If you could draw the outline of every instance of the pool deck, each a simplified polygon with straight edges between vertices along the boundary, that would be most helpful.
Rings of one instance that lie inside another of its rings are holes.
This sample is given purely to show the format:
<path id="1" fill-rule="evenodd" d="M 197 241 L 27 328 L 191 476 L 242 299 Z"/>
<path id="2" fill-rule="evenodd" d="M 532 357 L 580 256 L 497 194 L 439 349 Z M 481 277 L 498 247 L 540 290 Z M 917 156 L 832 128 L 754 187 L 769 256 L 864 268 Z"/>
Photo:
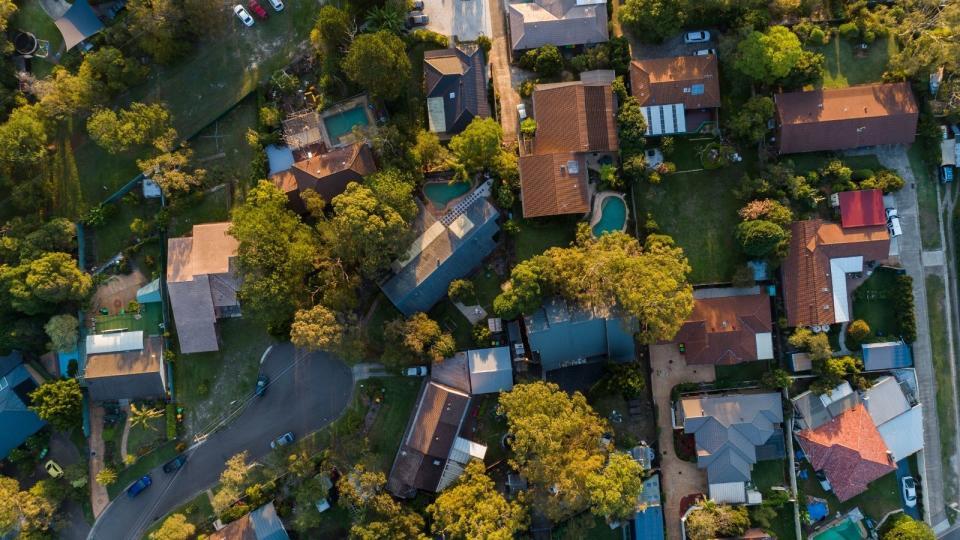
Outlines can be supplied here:
<path id="1" fill-rule="evenodd" d="M 366 94 L 362 94 L 357 96 L 335 103 L 320 113 L 320 126 L 323 140 L 328 148 L 334 148 L 344 146 L 355 142 L 352 137 L 344 136 L 334 141 L 327 129 L 326 119 L 333 116 L 358 107 L 365 112 L 368 122 L 367 126 L 376 127 L 376 119 L 370 107 L 370 103 Z"/>
<path id="2" fill-rule="evenodd" d="M 594 199 L 589 225 L 592 231 L 594 226 L 601 220 L 602 214 L 603 202 L 608 198 L 613 197 L 618 198 L 623 202 L 625 207 L 624 222 L 620 232 L 625 232 L 627 228 L 627 224 L 629 220 L 629 209 L 626 203 L 625 196 L 619 192 L 611 191 L 604 191 L 597 194 Z"/>

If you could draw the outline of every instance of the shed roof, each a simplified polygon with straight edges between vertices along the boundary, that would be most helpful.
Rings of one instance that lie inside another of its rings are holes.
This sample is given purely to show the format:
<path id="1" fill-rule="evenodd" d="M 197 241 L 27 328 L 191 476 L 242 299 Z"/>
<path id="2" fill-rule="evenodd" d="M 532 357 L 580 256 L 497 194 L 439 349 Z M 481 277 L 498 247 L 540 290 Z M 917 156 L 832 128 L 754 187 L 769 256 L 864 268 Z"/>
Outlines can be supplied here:
<path id="1" fill-rule="evenodd" d="M 471 392 L 473 395 L 509 391 L 513 388 L 512 360 L 509 346 L 480 349 L 467 351 L 470 372 Z"/>
<path id="2" fill-rule="evenodd" d="M 664 540 L 665 536 L 665 528 L 662 507 L 658 505 L 654 506 L 649 506 L 645 509 L 636 513 L 634 520 L 634 540 Z"/>
<path id="3" fill-rule="evenodd" d="M 913 360 L 910 346 L 903 342 L 884 342 L 882 343 L 870 343 L 862 345 L 862 353 L 864 369 L 868 371 L 877 370 L 885 370 L 909 367 L 913 366 Z"/>
<path id="4" fill-rule="evenodd" d="M 54 22 L 64 39 L 66 50 L 70 50 L 85 39 L 99 32 L 104 26 L 87 0 L 74 0 L 71 6 L 61 17 L 57 18 Z"/>
<path id="5" fill-rule="evenodd" d="M 86 340 L 86 355 L 91 355 L 109 353 L 115 353 L 129 351 L 138 351 L 144 349 L 144 336 L 143 331 L 131 331 L 129 332 L 117 332 L 105 334 L 95 334 L 87 335 Z"/>
<path id="6" fill-rule="evenodd" d="M 842 227 L 846 228 L 886 225 L 886 215 L 883 201 L 882 190 L 878 189 L 847 191 L 839 193 L 839 197 Z"/>

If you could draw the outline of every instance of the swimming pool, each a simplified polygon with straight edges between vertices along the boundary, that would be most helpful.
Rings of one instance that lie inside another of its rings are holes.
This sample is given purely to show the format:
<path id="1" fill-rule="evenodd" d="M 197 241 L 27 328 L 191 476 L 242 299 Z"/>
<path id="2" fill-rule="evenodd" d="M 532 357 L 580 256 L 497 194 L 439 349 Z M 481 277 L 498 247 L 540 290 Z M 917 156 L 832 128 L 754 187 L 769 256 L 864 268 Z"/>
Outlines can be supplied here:
<path id="1" fill-rule="evenodd" d="M 448 182 L 432 182 L 424 185 L 423 190 L 425 197 L 437 208 L 442 209 L 452 200 L 463 195 L 469 191 L 470 187 L 470 183 L 466 182 L 446 183 Z"/>
<path id="2" fill-rule="evenodd" d="M 624 200 L 616 196 L 608 196 L 603 199 L 600 206 L 600 219 L 593 226 L 592 231 L 594 236 L 598 237 L 605 232 L 623 231 L 626 221 L 626 206 Z"/>
<path id="3" fill-rule="evenodd" d="M 369 124 L 367 113 L 360 104 L 349 109 L 339 112 L 324 116 L 323 120 L 333 145 L 337 145 L 346 142 L 341 140 L 341 138 L 351 133 L 354 126 L 365 126 Z"/>
<path id="4" fill-rule="evenodd" d="M 862 540 L 865 536 L 860 525 L 848 517 L 836 525 L 814 536 L 812 540 Z"/>

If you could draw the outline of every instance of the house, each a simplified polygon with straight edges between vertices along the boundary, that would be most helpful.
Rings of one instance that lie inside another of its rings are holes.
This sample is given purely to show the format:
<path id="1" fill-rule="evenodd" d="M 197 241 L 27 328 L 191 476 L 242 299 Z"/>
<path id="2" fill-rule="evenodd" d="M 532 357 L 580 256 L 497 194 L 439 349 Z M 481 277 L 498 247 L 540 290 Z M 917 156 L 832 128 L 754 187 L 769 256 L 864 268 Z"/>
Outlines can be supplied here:
<path id="1" fill-rule="evenodd" d="M 922 405 L 916 398 L 909 381 L 899 381 L 896 377 L 888 376 L 879 380 L 864 392 L 863 403 L 870 415 L 893 460 L 898 461 L 906 458 L 924 449 L 924 436 L 922 412 Z M 914 386 L 916 385 L 915 375 L 912 370 L 908 370 Z"/>
<path id="2" fill-rule="evenodd" d="M 638 507 L 633 522 L 633 540 L 665 540 L 665 527 L 661 499 L 659 474 L 653 474 L 647 479 L 643 481 L 643 488 L 638 499 Z"/>
<path id="3" fill-rule="evenodd" d="M 427 51 L 424 55 L 424 72 L 428 121 L 430 131 L 438 134 L 441 139 L 445 140 L 464 130 L 475 117 L 488 118 L 491 114 L 487 91 L 486 65 L 483 50 L 478 48 L 468 53 L 456 47 L 442 50 Z"/>
<path id="4" fill-rule="evenodd" d="M 160 336 L 145 337 L 143 331 L 124 331 L 104 334 L 93 334 L 86 337 L 86 360 L 84 366 L 83 379 L 92 401 L 104 401 L 165 398 L 167 392 L 166 369 L 163 357 L 163 342 Z"/>
<path id="5" fill-rule="evenodd" d="M 694 309 L 672 341 L 683 346 L 684 359 L 688 365 L 729 365 L 773 358 L 772 320 L 770 297 L 753 287 L 744 294 L 738 289 L 711 289 L 695 291 Z"/>
<path id="6" fill-rule="evenodd" d="M 788 327 L 817 327 L 850 321 L 851 317 L 848 284 L 848 274 L 861 274 L 869 262 L 887 260 L 890 247 L 890 237 L 886 227 L 882 225 L 848 228 L 818 219 L 792 222 L 789 252 L 782 266 L 784 296 Z"/>
<path id="7" fill-rule="evenodd" d="M 783 409 L 779 392 L 751 394 L 737 394 L 683 398 L 676 403 L 675 420 L 686 434 L 694 436 L 697 453 L 697 465 L 699 469 L 706 469 L 710 498 L 718 503 L 755 504 L 761 502 L 761 494 L 750 487 L 752 467 L 761 459 L 782 459 L 784 455 L 783 433 L 781 427 L 783 420 Z"/>
<path id="8" fill-rule="evenodd" d="M 294 163 L 289 169 L 271 175 L 270 180 L 283 192 L 287 195 L 290 208 L 299 213 L 306 213 L 306 208 L 300 196 L 302 192 L 308 189 L 315 191 L 328 203 L 335 197 L 344 192 L 349 182 L 361 182 L 364 177 L 377 171 L 372 152 L 367 144 L 362 141 L 345 146 L 336 148 L 328 152 L 317 154 L 308 153 L 308 158 Z"/>
<path id="9" fill-rule="evenodd" d="M 599 169 L 599 160 L 605 157 L 611 161 L 619 146 L 615 114 L 617 106 L 610 84 L 615 75 L 611 72 L 584 72 L 581 81 L 538 85 L 533 94 L 533 114 L 538 126 L 532 142 L 526 141 L 519 162 L 523 214 L 525 218 L 570 214 L 582 214 L 588 212 L 592 192 L 589 185 L 588 168 Z"/>
<path id="10" fill-rule="evenodd" d="M 682 56 L 631 61 L 629 72 L 633 96 L 639 103 L 647 122 L 647 134 L 652 136 L 697 132 L 704 123 L 716 120 L 716 109 L 721 106 L 717 56 L 711 54 L 703 56 Z"/>
<path id="11" fill-rule="evenodd" d="M 29 408 L 31 401 L 29 395 L 42 381 L 24 365 L 21 354 L 15 351 L 5 356 L 0 356 L 0 459 L 6 458 L 12 450 L 22 444 L 32 435 L 45 426 L 45 422 L 39 418 L 37 414 Z"/>
<path id="12" fill-rule="evenodd" d="M 403 438 L 388 478 L 387 489 L 397 497 L 408 498 L 416 496 L 417 491 L 440 492 L 459 477 L 471 459 L 483 459 L 487 447 L 460 436 L 470 404 L 470 397 L 467 393 L 430 380 L 422 388 L 414 415 Z"/>
<path id="13" fill-rule="evenodd" d="M 216 322 L 219 318 L 240 316 L 240 307 L 237 295 L 239 287 L 236 265 L 236 258 L 239 242 L 229 234 L 230 222 L 193 225 L 192 237 L 177 237 L 168 239 L 167 272 L 166 281 L 181 353 L 186 354 L 219 350 Z"/>
<path id="14" fill-rule="evenodd" d="M 815 429 L 825 424 L 834 418 L 860 404 L 860 397 L 852 388 L 849 383 L 845 381 L 826 394 L 818 394 L 808 391 L 801 393 L 792 399 L 795 415 L 796 426 L 802 429 Z"/>
<path id="15" fill-rule="evenodd" d="M 893 369 L 913 367 L 912 353 L 909 345 L 901 341 L 896 342 L 868 343 L 862 345 L 862 357 L 865 371 L 889 370 Z"/>
<path id="16" fill-rule="evenodd" d="M 313 108 L 290 114 L 282 123 L 283 129 L 283 138 L 288 148 L 298 150 L 311 147 L 316 147 L 324 143 L 324 130 L 320 113 Z"/>
<path id="17" fill-rule="evenodd" d="M 513 374 L 510 348 L 506 346 L 457 352 L 452 358 L 448 358 L 438 362 L 434 362 L 430 372 L 432 380 L 473 395 L 477 395 L 510 391 L 513 387 Z"/>
<path id="18" fill-rule="evenodd" d="M 825 89 L 776 94 L 774 98 L 779 152 L 785 154 L 819 151 L 831 151 L 889 144 L 910 144 L 914 141 L 918 122 L 918 107 L 909 84 L 904 82 L 885 84 L 873 84 L 832 89 Z"/>
<path id="19" fill-rule="evenodd" d="M 416 238 L 404 256 L 392 264 L 393 274 L 379 285 L 384 293 L 406 317 L 418 312 L 427 312 L 446 295 L 450 282 L 468 275 L 494 250 L 499 229 L 496 221 L 500 214 L 485 198 L 475 192 L 466 196 L 466 206 L 449 212 L 438 220 L 428 213 L 420 215 L 424 222 L 423 232 Z"/>
<path id="20" fill-rule="evenodd" d="M 608 22 L 606 3 L 602 0 L 537 0 L 530 2 L 514 0 L 507 5 L 511 49 L 515 52 L 538 48 L 550 44 L 560 47 L 574 45 L 588 45 L 608 41 Z"/>
<path id="21" fill-rule="evenodd" d="M 637 321 L 614 315 L 605 315 L 568 305 L 561 299 L 555 298 L 548 301 L 539 309 L 524 318 L 525 325 L 530 351 L 541 364 L 544 372 L 599 359 L 620 362 L 634 360 L 636 355 L 633 335 L 637 329 Z"/>
<path id="22" fill-rule="evenodd" d="M 249 513 L 208 536 L 208 540 L 289 540 L 289 537 L 277 513 L 272 501 Z"/>
<path id="23" fill-rule="evenodd" d="M 842 228 L 851 228 L 881 226 L 885 225 L 887 221 L 882 190 L 878 189 L 870 189 L 868 190 L 860 190 L 840 192 L 838 196 L 840 205 L 841 223 Z"/>
<path id="24" fill-rule="evenodd" d="M 833 491 L 840 502 L 846 501 L 866 491 L 869 483 L 893 472 L 896 468 L 886 445 L 867 409 L 861 402 L 814 429 L 806 429 L 796 432 L 795 436 L 814 470 L 823 472 L 832 486 Z"/>

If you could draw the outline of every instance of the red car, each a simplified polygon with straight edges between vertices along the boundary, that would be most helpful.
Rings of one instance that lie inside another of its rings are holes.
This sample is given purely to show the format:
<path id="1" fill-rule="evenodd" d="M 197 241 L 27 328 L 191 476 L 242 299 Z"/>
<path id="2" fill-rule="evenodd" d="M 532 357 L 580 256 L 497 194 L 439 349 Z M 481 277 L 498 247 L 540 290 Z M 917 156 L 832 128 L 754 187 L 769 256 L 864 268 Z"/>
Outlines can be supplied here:
<path id="1" fill-rule="evenodd" d="M 268 14 L 264 8 L 255 0 L 249 0 L 247 5 L 250 10 L 261 20 L 265 20 L 268 18 Z"/>

